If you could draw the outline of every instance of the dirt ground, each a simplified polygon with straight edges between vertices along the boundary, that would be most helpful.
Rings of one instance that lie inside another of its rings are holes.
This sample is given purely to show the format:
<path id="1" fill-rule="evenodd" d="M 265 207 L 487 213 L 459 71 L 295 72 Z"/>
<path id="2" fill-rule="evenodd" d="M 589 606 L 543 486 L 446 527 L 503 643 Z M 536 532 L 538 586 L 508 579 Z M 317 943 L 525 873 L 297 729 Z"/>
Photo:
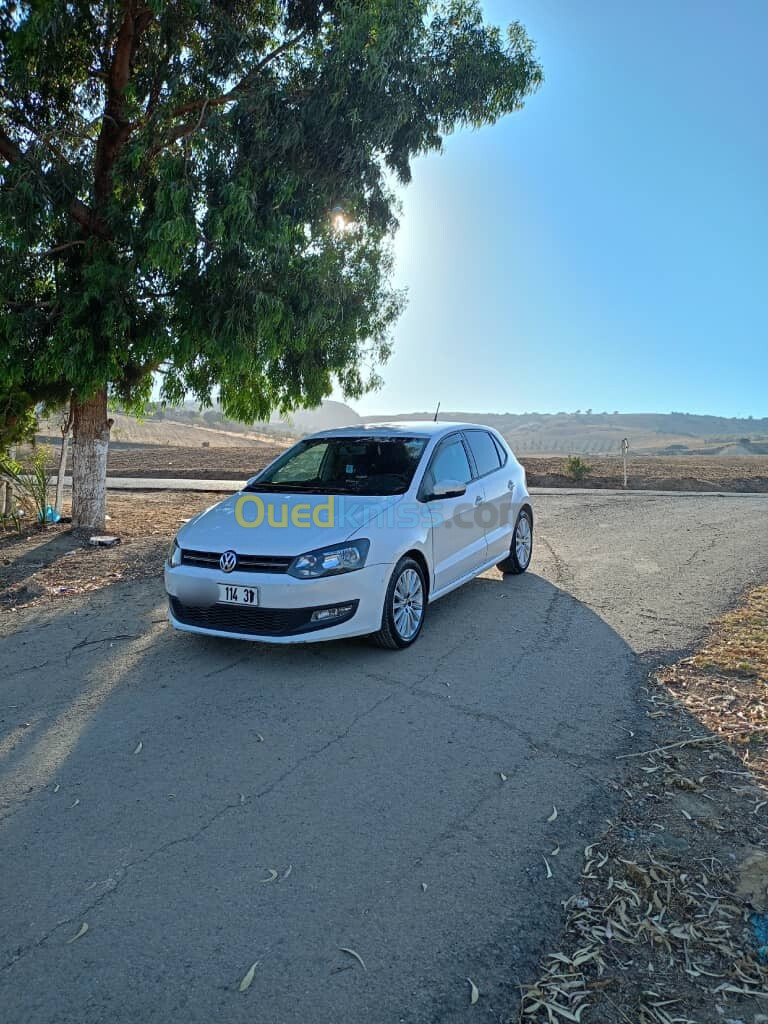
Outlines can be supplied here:
<path id="1" fill-rule="evenodd" d="M 109 450 L 108 473 L 116 477 L 175 477 L 189 479 L 225 479 L 242 480 L 253 474 L 285 450 L 285 445 L 262 443 L 242 447 L 194 448 L 169 445 L 135 445 L 113 444 Z M 628 487 L 637 489 L 768 492 L 768 456 L 716 457 L 634 456 L 628 460 Z M 613 457 L 586 458 L 590 471 L 579 484 L 566 473 L 566 459 L 558 457 L 524 457 L 520 460 L 526 468 L 529 486 L 608 488 L 620 488 L 623 484 L 622 459 Z"/>
<path id="2" fill-rule="evenodd" d="M 168 545 L 183 522 L 225 497 L 221 492 L 141 492 L 109 493 L 107 531 L 120 537 L 121 543 L 113 548 L 94 548 L 73 534 L 68 521 L 42 528 L 34 526 L 24 527 L 20 534 L 14 528 L 0 529 L 0 614 L 9 613 L 27 605 L 55 601 L 107 587 L 121 580 L 143 579 L 160 575 Z M 69 502 L 65 501 L 64 509 L 65 517 L 69 510 Z"/>
<path id="3" fill-rule="evenodd" d="M 768 492 L 768 456 L 722 457 L 630 456 L 628 463 L 628 487 L 632 489 L 699 491 L 729 491 Z M 520 460 L 526 468 L 529 486 L 566 487 L 581 486 L 589 488 L 619 488 L 623 486 L 623 465 L 620 457 L 587 457 L 583 459 L 591 469 L 578 485 L 566 472 L 566 459 L 555 457 L 535 457 L 523 456 Z"/>

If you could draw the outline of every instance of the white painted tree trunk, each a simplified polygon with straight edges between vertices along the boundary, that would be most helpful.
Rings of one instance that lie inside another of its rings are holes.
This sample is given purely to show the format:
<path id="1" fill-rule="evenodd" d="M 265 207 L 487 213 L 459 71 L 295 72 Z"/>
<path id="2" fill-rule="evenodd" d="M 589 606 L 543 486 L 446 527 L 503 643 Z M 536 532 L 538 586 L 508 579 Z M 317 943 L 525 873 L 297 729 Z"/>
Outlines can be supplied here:
<path id="1" fill-rule="evenodd" d="M 103 530 L 105 526 L 106 506 L 106 474 L 109 437 L 112 421 L 107 418 L 107 389 L 103 389 L 84 402 L 73 398 L 73 425 L 72 526 L 76 529 Z"/>

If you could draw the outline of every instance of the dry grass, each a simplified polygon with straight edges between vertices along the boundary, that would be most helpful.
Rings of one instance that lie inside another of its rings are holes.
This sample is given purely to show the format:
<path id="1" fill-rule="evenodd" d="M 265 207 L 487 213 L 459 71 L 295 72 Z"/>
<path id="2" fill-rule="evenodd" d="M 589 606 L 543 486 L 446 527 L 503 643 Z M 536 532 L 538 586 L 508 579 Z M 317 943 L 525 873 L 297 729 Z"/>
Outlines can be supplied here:
<path id="1" fill-rule="evenodd" d="M 693 656 L 659 673 L 658 682 L 693 716 L 714 735 L 721 737 L 729 743 L 757 778 L 768 784 L 768 585 L 750 592 L 741 606 L 718 621 L 703 644 Z"/>

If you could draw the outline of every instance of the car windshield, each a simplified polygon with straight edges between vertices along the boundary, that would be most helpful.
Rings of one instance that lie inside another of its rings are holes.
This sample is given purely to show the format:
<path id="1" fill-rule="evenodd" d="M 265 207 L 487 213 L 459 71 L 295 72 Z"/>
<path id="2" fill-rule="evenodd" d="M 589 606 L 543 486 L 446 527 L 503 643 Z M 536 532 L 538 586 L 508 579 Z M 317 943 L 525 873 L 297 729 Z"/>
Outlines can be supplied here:
<path id="1" fill-rule="evenodd" d="M 273 490 L 328 494 L 350 494 L 384 496 L 404 493 L 409 487 L 426 444 L 427 438 L 411 437 L 336 437 L 312 438 L 300 442 L 250 483 L 246 489 L 250 491 Z"/>

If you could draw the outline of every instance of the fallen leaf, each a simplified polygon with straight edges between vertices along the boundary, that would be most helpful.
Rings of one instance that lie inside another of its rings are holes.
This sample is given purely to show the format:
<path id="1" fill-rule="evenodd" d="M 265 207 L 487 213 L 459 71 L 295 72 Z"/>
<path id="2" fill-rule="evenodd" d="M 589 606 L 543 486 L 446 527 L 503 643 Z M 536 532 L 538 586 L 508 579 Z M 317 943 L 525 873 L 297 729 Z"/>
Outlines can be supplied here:
<path id="1" fill-rule="evenodd" d="M 476 1004 L 479 998 L 479 992 L 477 987 L 474 982 L 471 978 L 466 978 L 470 986 L 470 1004 L 472 1005 Z"/>
<path id="2" fill-rule="evenodd" d="M 77 806 L 80 802 L 79 798 L 76 798 L 72 804 L 70 809 L 71 809 Z"/>
<path id="3" fill-rule="evenodd" d="M 263 879 L 257 880 L 261 883 L 265 883 L 272 882 L 278 878 L 278 872 L 273 869 L 269 869 L 269 877 Z"/>
<path id="4" fill-rule="evenodd" d="M 550 856 L 556 856 L 559 854 L 560 850 L 560 846 L 559 844 L 555 846 L 555 848 L 550 852 Z"/>
<path id="5" fill-rule="evenodd" d="M 133 750 L 134 756 L 138 754 L 142 751 L 143 747 L 143 742 L 139 741 L 134 751 Z"/>
<path id="6" fill-rule="evenodd" d="M 75 941 L 85 935 L 89 928 L 88 924 L 84 921 L 77 933 L 71 938 L 67 941 L 67 945 Z"/>
<path id="7" fill-rule="evenodd" d="M 258 743 L 259 742 L 264 742 L 264 737 L 259 733 L 257 733 L 255 737 Z"/>
<path id="8" fill-rule="evenodd" d="M 506 782 L 508 777 L 507 775 L 502 772 L 499 772 L 499 775 L 502 782 Z"/>
<path id="9" fill-rule="evenodd" d="M 344 947 L 339 947 L 340 951 L 344 952 L 350 955 L 358 961 L 364 970 L 367 970 L 366 966 L 361 956 L 354 950 L 350 948 Z"/>
<path id="10" fill-rule="evenodd" d="M 553 810 L 551 815 L 546 819 L 548 823 L 552 823 L 556 820 L 558 816 L 558 812 L 556 806 L 553 805 Z"/>
<path id="11" fill-rule="evenodd" d="M 549 864 L 549 863 L 546 857 L 543 858 L 546 868 L 546 875 L 547 879 L 554 877 Z"/>
<path id="12" fill-rule="evenodd" d="M 292 870 L 292 865 L 289 865 L 282 877 L 282 880 L 286 880 L 291 874 Z"/>
<path id="13" fill-rule="evenodd" d="M 242 992 L 246 991 L 252 983 L 254 978 L 256 968 L 259 964 L 259 961 L 255 961 L 250 967 L 242 979 L 239 985 L 239 991 Z"/>
<path id="14" fill-rule="evenodd" d="M 57 783 L 56 783 L 53 788 L 53 792 L 56 793 L 59 791 L 60 787 L 61 786 Z"/>
<path id="15" fill-rule="evenodd" d="M 245 804 L 246 800 L 245 795 L 242 793 L 239 794 L 240 799 L 240 803 L 241 805 Z"/>
<path id="16" fill-rule="evenodd" d="M 422 891 L 425 892 L 426 892 L 428 887 L 427 884 L 428 883 L 422 882 L 421 885 Z"/>

